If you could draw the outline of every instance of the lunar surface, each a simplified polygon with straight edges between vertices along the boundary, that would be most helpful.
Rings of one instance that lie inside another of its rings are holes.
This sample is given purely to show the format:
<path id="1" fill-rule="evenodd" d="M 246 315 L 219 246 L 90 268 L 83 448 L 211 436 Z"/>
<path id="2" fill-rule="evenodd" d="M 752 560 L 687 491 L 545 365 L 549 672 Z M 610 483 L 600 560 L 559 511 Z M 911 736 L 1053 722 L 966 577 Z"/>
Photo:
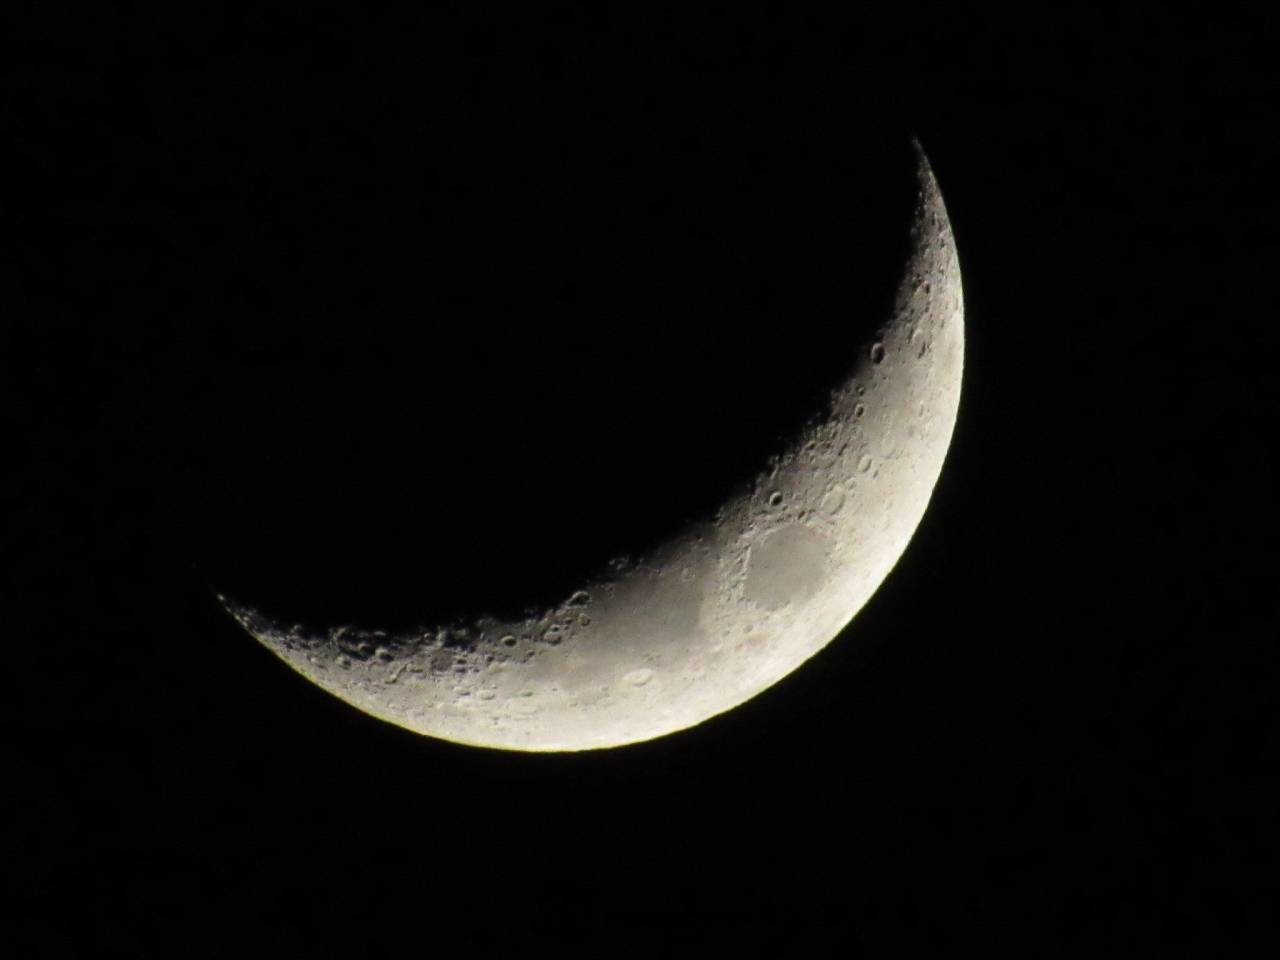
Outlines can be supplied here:
<path id="1" fill-rule="evenodd" d="M 753 486 L 730 497 L 715 514 L 645 557 L 615 561 L 553 608 L 513 621 L 489 618 L 425 628 L 404 635 L 340 626 L 321 633 L 281 624 L 219 594 L 219 600 L 247 631 L 306 678 L 364 712 L 422 734 L 464 744 L 524 751 L 573 751 L 620 746 L 683 730 L 739 705 L 789 674 L 829 643 L 861 609 L 898 561 L 926 510 L 952 435 L 960 394 L 963 359 L 963 307 L 959 264 L 942 198 L 924 155 L 917 150 L 917 195 L 908 257 L 891 312 L 870 342 L 849 345 L 849 376 L 790 447 L 762 466 Z"/>

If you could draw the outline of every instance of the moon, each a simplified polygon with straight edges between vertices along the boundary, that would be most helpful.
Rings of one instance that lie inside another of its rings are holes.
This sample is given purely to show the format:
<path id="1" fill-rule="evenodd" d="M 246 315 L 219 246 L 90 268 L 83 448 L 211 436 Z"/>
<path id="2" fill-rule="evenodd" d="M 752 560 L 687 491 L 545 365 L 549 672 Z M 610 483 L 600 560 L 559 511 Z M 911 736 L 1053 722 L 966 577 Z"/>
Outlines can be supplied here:
<path id="1" fill-rule="evenodd" d="M 896 565 L 925 512 L 954 431 L 963 371 L 963 305 L 960 269 L 951 226 L 933 173 L 918 143 L 911 242 L 890 314 L 868 342 L 849 344 L 849 375 L 791 445 L 762 465 L 752 485 L 729 496 L 719 509 L 642 558 L 615 560 L 553 607 L 516 619 L 486 617 L 399 633 L 340 625 L 321 632 L 279 623 L 220 593 L 217 598 L 243 628 L 302 676 L 369 715 L 430 737 L 481 747 L 525 751 L 575 751 L 609 748 L 657 738 L 690 727 L 738 706 L 790 674 L 840 634 Z"/>

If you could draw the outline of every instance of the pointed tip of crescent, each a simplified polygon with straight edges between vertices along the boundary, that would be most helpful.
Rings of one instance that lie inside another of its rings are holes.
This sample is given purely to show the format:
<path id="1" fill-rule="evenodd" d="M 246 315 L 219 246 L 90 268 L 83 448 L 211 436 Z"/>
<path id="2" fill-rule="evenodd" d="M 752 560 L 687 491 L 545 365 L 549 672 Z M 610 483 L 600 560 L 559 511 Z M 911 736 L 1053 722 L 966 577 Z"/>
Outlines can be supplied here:
<path id="1" fill-rule="evenodd" d="M 933 195 L 938 203 L 941 204 L 941 197 L 935 174 L 932 165 L 924 148 L 918 137 L 913 134 L 909 137 L 916 160 L 917 168 L 917 175 L 926 192 Z"/>
<path id="2" fill-rule="evenodd" d="M 205 587 L 213 597 L 224 610 L 234 615 L 238 611 L 245 609 L 245 605 L 234 599 L 210 582 L 206 582 Z"/>
<path id="3" fill-rule="evenodd" d="M 918 135 L 911 133 L 909 139 L 913 152 L 915 155 L 919 169 L 924 172 L 931 172 L 931 168 L 924 148 Z"/>
<path id="4" fill-rule="evenodd" d="M 262 643 L 265 628 L 268 624 L 266 618 L 260 613 L 248 605 L 230 596 L 211 583 L 205 585 L 219 605 L 247 632 Z"/>

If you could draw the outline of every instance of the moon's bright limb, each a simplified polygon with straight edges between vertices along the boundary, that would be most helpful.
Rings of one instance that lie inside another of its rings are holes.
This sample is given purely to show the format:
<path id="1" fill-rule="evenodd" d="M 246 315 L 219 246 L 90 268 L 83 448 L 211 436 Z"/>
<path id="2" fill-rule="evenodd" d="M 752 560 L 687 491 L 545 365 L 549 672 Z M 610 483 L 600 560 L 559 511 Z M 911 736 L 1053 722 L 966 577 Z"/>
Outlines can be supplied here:
<path id="1" fill-rule="evenodd" d="M 950 442 L 958 408 L 963 364 L 963 304 L 958 260 L 942 198 L 924 155 L 918 151 L 918 187 L 910 252 L 891 313 L 873 341 L 854 346 L 850 378 L 833 394 L 826 414 L 758 474 L 754 488 L 727 501 L 715 517 L 634 563 L 618 564 L 543 614 L 511 623 L 492 619 L 399 635 L 341 627 L 319 635 L 273 623 L 253 610 L 220 599 L 247 631 L 314 683 L 368 713 L 422 734 L 470 745 L 530 751 L 570 751 L 611 747 L 654 738 L 695 725 L 744 702 L 778 681 L 830 642 L 863 606 L 898 561 L 926 508 Z"/>

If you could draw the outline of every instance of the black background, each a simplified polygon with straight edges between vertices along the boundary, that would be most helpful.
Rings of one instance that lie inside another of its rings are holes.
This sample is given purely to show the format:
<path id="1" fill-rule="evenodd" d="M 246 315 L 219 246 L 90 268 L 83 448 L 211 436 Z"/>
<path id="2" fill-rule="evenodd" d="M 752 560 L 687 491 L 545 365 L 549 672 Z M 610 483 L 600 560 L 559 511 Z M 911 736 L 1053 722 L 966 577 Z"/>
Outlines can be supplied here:
<path id="1" fill-rule="evenodd" d="M 71 15 L 11 30 L 3 117 L 19 173 L 6 186 L 5 421 L 13 447 L 4 552 L 15 562 L 10 793 L 22 811 L 5 822 L 13 894 L 48 945 L 79 936 L 145 951 L 169 923 L 253 944 L 339 937 L 366 953 L 435 948 L 440 929 L 483 951 L 501 933 L 531 940 L 590 930 L 602 954 L 698 921 L 712 934 L 791 950 L 819 943 L 930 944 L 973 936 L 1057 944 L 1223 943 L 1261 918 L 1272 855 L 1275 635 L 1268 623 L 1275 264 L 1276 81 L 1270 20 L 1180 15 L 1148 3 L 1119 18 L 807 17 L 745 7 L 387 17 L 318 9 L 306 14 Z M 848 630 L 808 665 L 741 708 L 684 733 L 624 749 L 579 755 L 521 756 L 431 741 L 361 715 L 293 674 L 239 630 L 212 601 L 210 581 L 291 621 L 399 626 L 545 602 L 616 552 L 636 552 L 740 483 L 817 407 L 884 310 L 903 251 L 911 134 L 926 149 L 947 201 L 964 272 L 967 336 L 961 418 L 930 509 L 900 564 Z"/>

